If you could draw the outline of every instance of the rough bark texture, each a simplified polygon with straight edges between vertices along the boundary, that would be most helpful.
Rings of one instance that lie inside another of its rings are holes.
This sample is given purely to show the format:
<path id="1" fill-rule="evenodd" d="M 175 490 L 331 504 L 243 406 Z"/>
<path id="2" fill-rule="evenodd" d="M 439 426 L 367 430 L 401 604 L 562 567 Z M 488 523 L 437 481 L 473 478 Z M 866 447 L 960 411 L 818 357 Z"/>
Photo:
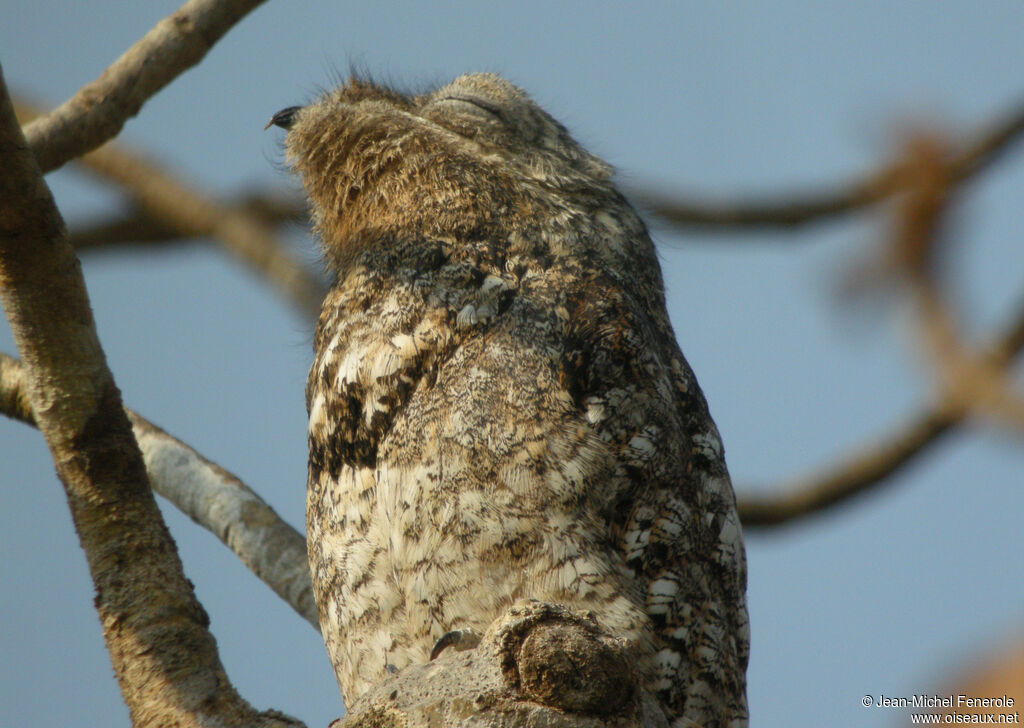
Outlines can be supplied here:
<path id="1" fill-rule="evenodd" d="M 277 714 L 259 714 L 236 694 L 221 666 L 206 615 L 184 575 L 173 542 L 157 510 L 140 453 L 97 336 L 79 264 L 67 240 L 64 224 L 16 119 L 0 75 L 0 296 L 28 373 L 28 402 L 51 451 L 96 588 L 95 603 L 118 681 L 135 726 L 295 725 Z"/>
<path id="2" fill-rule="evenodd" d="M 639 687 L 637 672 L 623 644 L 602 632 L 590 615 L 541 602 L 523 602 L 511 608 L 493 623 L 475 649 L 462 652 L 449 649 L 432 662 L 406 667 L 372 688 L 351 705 L 347 716 L 336 724 L 337 728 L 423 728 L 441 726 L 568 728 L 664 728 L 668 722 L 655 701 Z"/>
<path id="3" fill-rule="evenodd" d="M 189 446 L 130 410 L 126 410 L 143 457 L 150 483 L 154 491 L 168 500 L 196 523 L 214 534 L 240 558 L 243 564 L 292 607 L 318 631 L 319 626 L 310 577 L 304 536 L 282 519 L 260 496 L 234 475 L 201 455 Z M 0 413 L 34 426 L 35 422 L 28 399 L 28 377 L 25 367 L 16 359 L 0 353 Z"/>
<path id="4" fill-rule="evenodd" d="M 195 522 L 213 533 L 236 554 L 249 569 L 318 631 L 319 625 L 308 566 L 304 536 L 288 524 L 256 493 L 231 473 L 205 458 L 189 446 L 131 411 L 129 415 L 142 452 L 154 491 L 168 499 Z"/>

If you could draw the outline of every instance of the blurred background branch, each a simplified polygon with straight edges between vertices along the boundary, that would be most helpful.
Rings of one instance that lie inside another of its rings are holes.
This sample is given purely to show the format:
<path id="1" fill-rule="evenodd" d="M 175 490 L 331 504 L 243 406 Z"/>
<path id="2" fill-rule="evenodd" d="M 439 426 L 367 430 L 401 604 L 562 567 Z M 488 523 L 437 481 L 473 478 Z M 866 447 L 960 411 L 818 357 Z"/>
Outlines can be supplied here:
<path id="1" fill-rule="evenodd" d="M 879 170 L 862 179 L 849 181 L 840 185 L 829 185 L 826 192 L 791 192 L 760 200 L 730 203 L 680 197 L 649 186 L 633 189 L 632 194 L 642 207 L 668 225 L 684 229 L 694 228 L 725 231 L 741 228 L 762 229 L 793 228 L 859 211 L 882 201 L 901 190 L 908 184 L 902 160 L 882 165 Z M 999 159 L 1024 133 L 1024 106 L 962 143 L 961 151 L 949 160 L 950 182 L 954 184 L 965 182 Z"/>
<path id="2" fill-rule="evenodd" d="M 155 230 L 176 231 L 176 239 L 211 238 L 248 267 L 273 285 L 285 299 L 309 317 L 315 319 L 326 291 L 324 283 L 290 254 L 273 227 L 259 211 L 268 209 L 266 205 L 245 206 L 218 201 L 213 195 L 199 191 L 194 185 L 179 180 L 161 165 L 117 143 L 109 143 L 75 161 L 83 169 L 107 182 L 118 186 L 138 209 L 145 211 L 151 220 L 140 226 L 150 230 L 150 243 L 154 242 L 152 235 Z M 37 118 L 41 112 L 23 99 L 17 99 L 16 110 L 23 119 Z M 100 241 L 92 234 L 93 247 L 104 247 L 112 243 Z"/>

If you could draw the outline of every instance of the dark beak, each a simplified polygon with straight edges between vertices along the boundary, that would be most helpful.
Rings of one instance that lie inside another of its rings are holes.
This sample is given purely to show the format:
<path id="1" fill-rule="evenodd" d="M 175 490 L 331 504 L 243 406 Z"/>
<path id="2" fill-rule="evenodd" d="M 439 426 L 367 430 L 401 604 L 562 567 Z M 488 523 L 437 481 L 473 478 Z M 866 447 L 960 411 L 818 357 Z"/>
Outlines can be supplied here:
<path id="1" fill-rule="evenodd" d="M 303 107 L 297 106 L 292 106 L 282 109 L 274 114 L 264 128 L 264 130 L 268 129 L 271 125 L 277 126 L 285 129 L 289 129 L 293 123 L 296 113 Z"/>

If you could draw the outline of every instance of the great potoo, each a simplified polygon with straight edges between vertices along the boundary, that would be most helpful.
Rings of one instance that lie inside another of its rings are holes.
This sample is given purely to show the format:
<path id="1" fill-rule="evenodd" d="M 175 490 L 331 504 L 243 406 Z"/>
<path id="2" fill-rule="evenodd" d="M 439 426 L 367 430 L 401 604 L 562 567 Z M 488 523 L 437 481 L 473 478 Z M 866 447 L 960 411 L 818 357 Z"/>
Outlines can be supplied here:
<path id="1" fill-rule="evenodd" d="M 354 79 L 306 106 L 284 109 L 272 122 L 287 129 L 286 157 L 304 184 L 333 283 L 319 318 L 307 386 L 309 457 L 307 504 L 308 547 L 323 636 L 345 700 L 351 701 L 393 668 L 426 661 L 436 641 L 451 630 L 483 630 L 517 599 L 535 599 L 593 612 L 604 629 L 628 641 L 647 685 L 676 726 L 746 726 L 745 675 L 749 642 L 743 541 L 719 433 L 668 321 L 660 267 L 646 227 L 613 184 L 610 166 L 584 149 L 522 90 L 493 74 L 471 74 L 427 94 L 409 95 Z"/>

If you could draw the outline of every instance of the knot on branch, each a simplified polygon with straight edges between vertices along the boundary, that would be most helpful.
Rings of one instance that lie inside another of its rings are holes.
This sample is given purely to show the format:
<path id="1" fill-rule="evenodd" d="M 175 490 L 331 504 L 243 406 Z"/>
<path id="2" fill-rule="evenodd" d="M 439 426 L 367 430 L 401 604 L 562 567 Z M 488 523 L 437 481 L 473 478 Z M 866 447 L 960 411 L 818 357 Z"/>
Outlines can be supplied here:
<path id="1" fill-rule="evenodd" d="M 502 673 L 508 686 L 520 692 L 525 698 L 569 712 L 609 715 L 621 712 L 631 704 L 636 691 L 636 678 L 622 645 L 601 632 L 592 614 L 572 612 L 562 607 L 538 602 L 512 607 L 498 628 L 496 636 L 500 644 Z"/>
<path id="2" fill-rule="evenodd" d="M 530 600 L 511 607 L 491 624 L 476 648 L 462 651 L 446 649 L 434 660 L 406 667 L 383 680 L 355 701 L 339 724 L 345 728 L 378 728 L 396 726 L 407 728 L 474 725 L 480 728 L 510 728 L 542 725 L 553 728 L 667 728 L 666 718 L 654 699 L 639 687 L 635 661 L 622 642 L 602 631 L 591 614 Z"/>

